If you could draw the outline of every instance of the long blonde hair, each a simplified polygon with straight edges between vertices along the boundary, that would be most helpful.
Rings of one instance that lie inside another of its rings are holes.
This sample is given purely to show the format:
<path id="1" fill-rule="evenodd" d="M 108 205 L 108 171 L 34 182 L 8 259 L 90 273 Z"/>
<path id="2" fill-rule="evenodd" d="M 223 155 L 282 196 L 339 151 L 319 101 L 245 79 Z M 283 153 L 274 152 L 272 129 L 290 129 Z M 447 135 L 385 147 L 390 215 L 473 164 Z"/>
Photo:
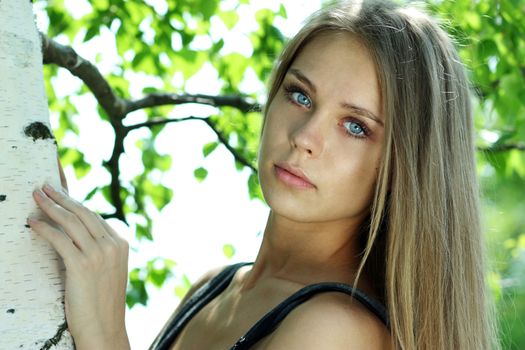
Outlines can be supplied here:
<path id="1" fill-rule="evenodd" d="M 364 42 L 374 58 L 379 78 L 385 121 L 385 148 L 369 219 L 364 225 L 364 249 L 360 271 L 365 271 L 374 281 L 388 308 L 393 342 L 396 349 L 447 349 L 475 350 L 498 348 L 491 315 L 490 298 L 485 280 L 484 250 L 479 218 L 478 189 L 475 162 L 474 131 L 466 73 L 450 38 L 431 17 L 415 7 L 404 7 L 385 1 L 365 1 L 361 2 L 337 2 L 313 14 L 302 29 L 287 44 L 273 72 L 267 105 L 273 100 L 288 69 L 303 47 L 320 33 L 351 33 Z"/>

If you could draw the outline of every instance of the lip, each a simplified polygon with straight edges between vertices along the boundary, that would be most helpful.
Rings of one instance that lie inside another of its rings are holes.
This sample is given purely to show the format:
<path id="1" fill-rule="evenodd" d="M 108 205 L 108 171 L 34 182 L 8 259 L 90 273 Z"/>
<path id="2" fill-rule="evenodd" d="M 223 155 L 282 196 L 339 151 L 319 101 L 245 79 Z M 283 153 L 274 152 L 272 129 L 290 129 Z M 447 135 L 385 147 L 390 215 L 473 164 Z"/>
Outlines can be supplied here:
<path id="1" fill-rule="evenodd" d="M 301 168 L 284 163 L 275 163 L 274 166 L 277 177 L 283 182 L 288 185 L 297 188 L 302 188 L 306 189 L 311 188 L 315 188 L 315 185 L 313 184 L 302 170 Z"/>

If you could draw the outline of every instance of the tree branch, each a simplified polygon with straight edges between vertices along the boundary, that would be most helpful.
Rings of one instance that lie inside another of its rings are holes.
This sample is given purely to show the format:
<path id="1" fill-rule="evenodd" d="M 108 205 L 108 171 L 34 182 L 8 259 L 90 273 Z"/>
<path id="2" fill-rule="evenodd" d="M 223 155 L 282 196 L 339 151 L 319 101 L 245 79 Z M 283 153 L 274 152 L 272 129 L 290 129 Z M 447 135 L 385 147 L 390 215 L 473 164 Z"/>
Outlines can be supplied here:
<path id="1" fill-rule="evenodd" d="M 43 60 L 44 64 L 55 64 L 70 71 L 70 73 L 82 80 L 93 93 L 98 102 L 106 112 L 110 118 L 113 116 L 124 117 L 126 113 L 126 101 L 117 96 L 102 75 L 96 66 L 79 56 L 71 47 L 62 45 L 42 34 L 41 33 L 43 53 Z"/>
<path id="2" fill-rule="evenodd" d="M 239 109 L 243 112 L 260 112 L 262 107 L 251 98 L 238 95 L 220 95 L 216 96 L 199 94 L 195 95 L 187 94 L 157 93 L 149 94 L 138 100 L 128 100 L 118 97 L 109 85 L 96 66 L 95 66 L 77 54 L 71 47 L 62 45 L 42 34 L 41 33 L 44 62 L 44 64 L 54 64 L 67 69 L 74 75 L 83 81 L 93 93 L 98 102 L 109 115 L 123 118 L 129 113 L 140 109 L 166 105 L 176 105 L 190 103 L 195 103 L 219 107 L 228 106 Z"/>
<path id="3" fill-rule="evenodd" d="M 196 103 L 218 107 L 229 106 L 238 109 L 243 112 L 261 112 L 261 107 L 253 99 L 237 95 L 223 96 L 159 93 L 152 93 L 138 100 L 129 100 L 119 97 L 99 71 L 97 67 L 77 54 L 71 47 L 60 44 L 41 33 L 43 60 L 44 64 L 55 64 L 68 70 L 75 76 L 82 80 L 92 92 L 100 105 L 107 114 L 115 133 L 115 141 L 111 158 L 103 164 L 111 174 L 110 194 L 115 208 L 115 213 L 104 216 L 108 218 L 115 217 L 127 223 L 123 209 L 123 202 L 121 196 L 121 189 L 119 159 L 124 152 L 124 139 L 129 131 L 144 126 L 150 126 L 183 120 L 163 119 L 162 121 L 151 121 L 138 125 L 129 127 L 123 126 L 123 121 L 129 113 L 141 109 L 165 105 L 176 105 L 188 103 Z M 256 172 L 255 168 L 227 142 L 226 137 L 219 132 L 211 122 L 201 118 L 214 130 L 219 139 L 232 154 L 237 161 L 249 167 Z M 184 120 L 199 119 L 190 117 Z"/>
<path id="4" fill-rule="evenodd" d="M 221 143 L 227 148 L 234 157 L 236 161 L 249 168 L 256 174 L 257 174 L 257 169 L 243 156 L 239 153 L 231 146 L 226 138 L 217 128 L 215 124 L 211 119 L 207 118 L 202 120 L 216 133 L 216 134 Z"/>
<path id="5" fill-rule="evenodd" d="M 477 150 L 484 153 L 493 153 L 504 152 L 514 150 L 525 151 L 525 144 L 521 143 L 511 143 L 509 144 L 505 144 L 495 145 L 487 147 L 478 147 Z"/>
<path id="6" fill-rule="evenodd" d="M 206 118 L 190 116 L 185 118 L 158 118 L 134 125 L 126 126 L 126 133 L 144 127 L 148 127 L 150 128 L 157 125 L 162 125 L 170 123 L 182 122 L 187 121 L 193 120 L 197 120 L 201 121 L 205 123 L 214 131 L 217 136 L 219 140 L 227 149 L 232 155 L 236 161 L 251 169 L 256 175 L 258 171 L 238 150 L 231 146 L 225 136 L 218 129 L 214 122 L 210 118 Z"/>
<path id="7" fill-rule="evenodd" d="M 226 136 L 221 133 L 211 119 L 205 118 L 192 117 L 173 119 L 155 119 L 139 124 L 128 126 L 123 126 L 123 120 L 131 112 L 142 109 L 166 105 L 176 105 L 190 103 L 194 103 L 218 107 L 228 106 L 236 108 L 245 113 L 250 112 L 260 112 L 262 108 L 250 98 L 236 95 L 224 96 L 215 96 L 200 94 L 153 93 L 137 100 L 126 100 L 117 95 L 96 67 L 88 61 L 81 57 L 70 47 L 62 45 L 41 33 L 44 64 L 55 64 L 68 70 L 84 82 L 93 93 L 98 102 L 107 114 L 116 136 L 111 159 L 104 163 L 111 175 L 111 196 L 115 209 L 114 213 L 105 215 L 106 218 L 117 218 L 126 222 L 121 195 L 119 159 L 124 150 L 123 140 L 130 131 L 144 127 L 152 127 L 156 125 L 193 120 L 199 120 L 205 122 L 215 133 L 220 141 L 239 163 L 250 168 L 253 172 L 257 173 L 257 169 L 237 150 L 229 144 Z M 484 147 L 479 147 L 478 151 L 488 153 L 503 152 L 513 150 L 525 151 L 525 145 L 521 143 Z M 477 90 L 480 98 L 484 97 L 479 86 Z M 521 70 L 525 77 L 525 67 Z M 493 86 L 500 82 L 494 81 Z"/>
<path id="8" fill-rule="evenodd" d="M 152 93 L 142 99 L 128 102 L 128 113 L 136 110 L 163 105 L 176 105 L 188 103 L 194 103 L 207 105 L 215 107 L 219 107 L 228 106 L 236 108 L 245 113 L 250 112 L 261 112 L 261 106 L 259 105 L 251 98 L 233 95 L 231 96 L 215 96 L 200 94 L 193 95 L 189 94 L 179 95 L 181 94 L 159 93 Z"/>
<path id="9" fill-rule="evenodd" d="M 206 118 L 199 117 L 189 116 L 191 117 L 179 118 L 157 118 L 151 119 L 145 122 L 128 126 L 125 126 L 126 134 L 133 130 L 140 129 L 138 128 L 146 127 L 150 128 L 154 126 L 167 124 L 169 123 L 184 122 L 184 121 L 197 120 L 202 121 Z"/>

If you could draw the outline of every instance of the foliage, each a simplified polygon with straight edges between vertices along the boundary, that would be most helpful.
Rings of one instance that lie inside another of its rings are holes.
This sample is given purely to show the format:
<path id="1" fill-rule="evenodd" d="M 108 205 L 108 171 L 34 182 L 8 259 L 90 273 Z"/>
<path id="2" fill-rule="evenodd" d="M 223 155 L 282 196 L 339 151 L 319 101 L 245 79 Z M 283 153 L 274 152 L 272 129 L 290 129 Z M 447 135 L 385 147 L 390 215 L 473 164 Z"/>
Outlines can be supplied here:
<path id="1" fill-rule="evenodd" d="M 446 1 L 434 0 L 431 7 L 443 21 L 449 31 L 456 37 L 461 57 L 469 68 L 474 88 L 475 121 L 477 130 L 479 151 L 478 158 L 478 167 L 482 189 L 483 220 L 487 235 L 492 271 L 490 282 L 496 297 L 502 343 L 505 349 L 525 349 L 525 263 L 525 183 L 525 62 L 525 3 L 520 0 L 491 1 L 487 0 L 473 1 L 468 0 Z"/>
<path id="2" fill-rule="evenodd" d="M 38 1 L 34 4 L 44 9 L 49 19 L 47 36 L 65 45 L 93 40 L 109 34 L 120 58 L 104 77 L 119 98 L 134 99 L 160 92 L 184 94 L 187 81 L 202 69 L 205 64 L 211 64 L 220 78 L 220 95 L 234 94 L 249 97 L 254 101 L 264 99 L 260 92 L 243 91 L 242 86 L 247 74 L 252 73 L 260 81 L 265 81 L 285 38 L 273 24 L 276 17 L 287 17 L 283 7 L 276 12 L 264 8 L 255 14 L 256 28 L 247 34 L 249 54 L 225 48 L 225 39 L 213 33 L 235 30 L 239 19 L 238 10 L 247 5 L 248 1 L 230 1 L 227 6 L 217 0 L 156 1 L 93 0 L 76 3 L 87 9 L 80 17 L 67 0 L 54 0 L 48 2 Z M 170 154 L 160 154 L 156 148 L 156 139 L 162 134 L 165 124 L 147 125 L 150 132 L 133 145 L 142 153 L 142 172 L 129 181 L 120 180 L 118 195 L 123 203 L 123 213 L 126 219 L 133 215 L 137 240 L 153 240 L 151 211 L 161 211 L 173 198 L 173 192 L 161 184 L 159 178 L 173 166 Z M 208 156 L 221 144 L 227 144 L 237 154 L 236 165 L 239 170 L 244 169 L 243 159 L 254 168 L 261 118 L 260 112 L 247 112 L 233 106 L 213 109 L 207 118 L 219 136 L 217 141 L 203 145 L 203 155 Z M 60 157 L 64 166 L 72 165 L 78 178 L 88 175 L 93 167 L 105 166 L 111 172 L 109 164 L 90 164 L 79 151 L 64 141 L 78 136 L 81 132 L 75 122 L 78 112 L 71 96 L 57 98 L 55 92 L 60 90 L 59 83 L 54 80 L 58 72 L 56 65 L 46 65 L 44 71 L 50 110 L 60 117 L 55 134 L 60 146 Z M 167 270 L 154 269 L 163 258 L 159 258 L 131 271 L 127 302 L 130 307 L 138 303 L 146 304 L 148 297 L 146 286 L 150 284 L 160 288 L 170 275 Z M 157 105 L 143 110 L 146 122 L 168 117 L 177 109 L 177 105 Z M 113 193 L 113 183 L 100 183 L 83 200 L 87 202 L 100 195 L 112 206 L 116 205 Z M 142 88 L 141 94 L 132 94 L 129 76 L 150 77 L 151 84 Z M 254 171 L 247 184 L 251 198 L 262 199 L 256 175 Z M 112 126 L 115 120 L 103 106 L 98 106 L 99 115 L 92 117 Z M 200 167 L 193 172 L 197 181 L 204 181 L 209 173 L 207 169 Z M 94 94 L 84 85 L 80 85 L 73 95 L 77 98 Z M 190 281 L 184 276 L 176 290 L 179 295 L 187 290 Z M 222 248 L 225 256 L 230 259 L 236 251 L 232 245 L 226 245 Z"/>
<path id="3" fill-rule="evenodd" d="M 525 348 L 525 246 L 525 126 L 525 3 L 521 0 L 432 0 L 427 7 L 442 19 L 446 29 L 456 37 L 461 57 L 468 66 L 473 84 L 478 149 L 478 167 L 483 194 L 483 220 L 486 231 L 492 270 L 490 281 L 497 303 L 504 347 L 510 349 Z M 146 1 L 136 0 L 91 0 L 85 3 L 87 10 L 81 18 L 74 18 L 63 0 L 39 1 L 35 4 L 44 8 L 50 21 L 47 35 L 69 45 L 77 42 L 95 40 L 102 35 L 110 35 L 120 59 L 104 76 L 119 97 L 136 99 L 155 92 L 185 93 L 187 81 L 204 67 L 211 64 L 219 77 L 220 94 L 234 94 L 260 101 L 264 99 L 260 91 L 247 91 L 243 82 L 251 73 L 261 82 L 266 81 L 284 40 L 283 36 L 274 23 L 277 18 L 286 18 L 284 7 L 274 11 L 267 9 L 260 10 L 255 17 L 256 28 L 247 35 L 250 52 L 232 50 L 222 35 L 212 34 L 238 31 L 239 11 L 249 0 L 221 2 L 217 0 Z M 148 125 L 149 131 L 135 146 L 142 154 L 143 172 L 128 182 L 123 180 L 118 194 L 124 202 L 123 214 L 139 216 L 134 230 L 140 240 L 153 240 L 151 212 L 160 210 L 172 200 L 173 193 L 161 185 L 156 174 L 162 174 L 171 168 L 172 160 L 169 154 L 159 154 L 154 143 L 163 132 L 165 124 Z M 206 119 L 218 134 L 217 141 L 203 145 L 203 155 L 208 156 L 220 145 L 228 145 L 234 153 L 238 170 L 254 167 L 261 117 L 257 111 L 248 112 L 234 106 L 212 108 Z M 59 126 L 55 133 L 60 146 L 67 137 L 73 138 L 81 132 L 75 122 L 76 110 L 72 96 L 58 99 L 54 90 L 59 88 L 53 80 L 59 70 L 55 65 L 46 65 L 45 72 L 50 109 L 59 115 Z M 162 286 L 173 264 L 159 259 L 131 271 L 128 304 L 147 303 L 146 284 Z M 102 164 L 90 164 L 78 150 L 65 147 L 59 152 L 64 165 L 73 165 L 79 179 Z M 159 105 L 144 109 L 144 122 L 168 117 L 177 109 L 177 105 Z M 99 193 L 114 206 L 110 184 L 100 184 L 86 197 L 87 201 Z M 128 81 L 134 75 L 152 83 L 144 87 L 139 95 L 133 93 Z M 255 171 L 247 183 L 251 198 L 262 198 Z M 183 275 L 175 293 L 180 296 L 189 288 L 189 280 Z M 193 174 L 200 181 L 205 181 L 210 170 L 200 167 Z M 101 106 L 97 118 L 109 125 L 113 120 Z M 74 96 L 91 96 L 91 91 L 82 84 Z M 223 246 L 223 253 L 230 258 L 235 252 L 234 246 Z"/>

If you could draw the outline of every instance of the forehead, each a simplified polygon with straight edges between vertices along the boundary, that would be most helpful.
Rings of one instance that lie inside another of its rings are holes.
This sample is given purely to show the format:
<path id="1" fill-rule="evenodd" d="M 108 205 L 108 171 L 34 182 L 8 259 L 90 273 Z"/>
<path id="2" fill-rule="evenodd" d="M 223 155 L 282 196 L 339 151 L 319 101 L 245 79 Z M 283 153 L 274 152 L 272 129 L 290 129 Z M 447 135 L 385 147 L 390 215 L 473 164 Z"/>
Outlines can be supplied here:
<path id="1" fill-rule="evenodd" d="M 322 33 L 310 40 L 297 55 L 290 68 L 299 70 L 313 83 L 320 94 L 325 93 L 338 98 L 345 102 L 361 105 L 376 115 L 381 115 L 381 94 L 374 60 L 368 48 L 357 36 L 349 33 Z"/>

